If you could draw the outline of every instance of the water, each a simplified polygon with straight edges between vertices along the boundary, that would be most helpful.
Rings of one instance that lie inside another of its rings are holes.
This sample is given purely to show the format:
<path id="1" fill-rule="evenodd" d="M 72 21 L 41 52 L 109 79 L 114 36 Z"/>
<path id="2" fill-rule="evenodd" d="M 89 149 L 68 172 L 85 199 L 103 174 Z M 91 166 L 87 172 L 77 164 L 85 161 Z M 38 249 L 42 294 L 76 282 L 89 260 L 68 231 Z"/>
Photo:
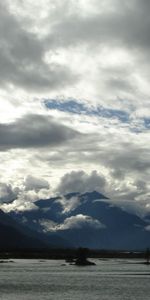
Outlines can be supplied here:
<path id="1" fill-rule="evenodd" d="M 88 300 L 150 300 L 150 291 L 149 287 L 150 283 L 150 267 L 143 264 L 136 263 L 136 261 L 118 260 L 95 260 L 96 266 L 79 267 L 67 264 L 63 261 L 45 260 L 47 261 L 33 260 L 14 260 L 14 262 L 9 262 L 0 264 L 0 300 L 49 300 L 53 299 L 60 300 L 73 300 L 77 299 Z"/>

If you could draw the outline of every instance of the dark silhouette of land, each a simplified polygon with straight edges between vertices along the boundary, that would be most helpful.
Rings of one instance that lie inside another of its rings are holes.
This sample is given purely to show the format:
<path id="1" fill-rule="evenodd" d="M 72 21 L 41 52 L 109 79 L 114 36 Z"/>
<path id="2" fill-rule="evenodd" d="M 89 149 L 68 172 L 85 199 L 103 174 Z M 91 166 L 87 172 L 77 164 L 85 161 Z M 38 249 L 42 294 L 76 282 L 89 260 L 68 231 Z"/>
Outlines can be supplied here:
<path id="1" fill-rule="evenodd" d="M 150 216 L 148 215 L 144 218 L 139 217 L 134 213 L 129 212 L 111 203 L 109 199 L 104 195 L 96 191 L 91 192 L 87 192 L 83 194 L 77 193 L 71 193 L 63 196 L 67 201 L 71 201 L 72 197 L 77 197 L 78 205 L 72 210 L 68 211 L 66 215 L 60 201 L 61 197 L 56 197 L 43 200 L 41 199 L 35 202 L 38 209 L 20 212 L 12 211 L 7 215 L 1 212 L 0 219 L 0 225 L 3 216 L 3 221 L 5 218 L 5 225 L 9 225 L 17 231 L 14 235 L 16 238 L 13 242 L 12 236 L 13 236 L 12 232 L 7 234 L 8 239 L 5 238 L 6 232 L 3 236 L 3 244 L 10 245 L 10 240 L 14 248 L 15 244 L 17 248 L 20 244 L 21 236 L 19 237 L 19 234 L 23 234 L 22 241 L 24 244 L 24 248 L 31 248 L 35 246 L 41 248 L 46 246 L 49 248 L 77 248 L 81 247 L 93 249 L 106 249 L 108 250 L 115 249 L 119 251 L 124 250 L 128 251 L 145 249 L 150 246 L 150 233 L 148 230 L 144 230 L 148 224 L 148 220 L 150 220 Z M 79 215 L 84 215 L 89 216 L 92 220 L 96 220 L 103 226 L 91 226 L 89 221 L 83 223 L 85 224 L 79 228 L 77 226 L 72 226 L 64 229 L 53 231 L 45 231 L 42 223 L 38 220 L 49 220 L 58 224 L 63 224 L 66 218 L 75 218 Z M 34 243 L 30 238 L 30 237 L 34 238 Z M 25 224 L 21 221 L 25 219 Z M 25 239 L 26 235 L 26 243 L 24 243 Z M 17 232 L 19 238 L 17 239 Z"/>
<path id="2" fill-rule="evenodd" d="M 150 251 L 148 247 L 145 253 L 145 257 L 146 261 L 145 264 L 150 265 Z"/>
<path id="3" fill-rule="evenodd" d="M 87 261 L 88 253 L 89 252 L 87 248 L 79 248 L 77 252 L 77 258 L 75 262 L 75 265 L 80 266 L 94 265 L 96 264 L 92 262 L 88 260 Z"/>
<path id="4" fill-rule="evenodd" d="M 1 260 L 6 259 L 21 258 L 26 259 L 58 259 L 65 260 L 70 263 L 78 261 L 77 262 L 77 264 L 86 260 L 87 262 L 87 256 L 90 260 L 90 258 L 105 259 L 113 258 L 128 259 L 140 259 L 144 262 L 142 263 L 147 263 L 147 265 L 150 265 L 150 264 L 145 251 L 128 251 L 102 250 L 98 250 L 88 249 L 88 251 L 86 255 L 82 252 L 79 256 L 79 249 L 75 248 L 69 249 L 70 248 L 63 249 L 65 248 L 45 248 L 41 249 L 35 248 L 28 248 L 30 249 L 24 248 L 3 248 L 1 245 L 0 252 L 0 258 Z"/>

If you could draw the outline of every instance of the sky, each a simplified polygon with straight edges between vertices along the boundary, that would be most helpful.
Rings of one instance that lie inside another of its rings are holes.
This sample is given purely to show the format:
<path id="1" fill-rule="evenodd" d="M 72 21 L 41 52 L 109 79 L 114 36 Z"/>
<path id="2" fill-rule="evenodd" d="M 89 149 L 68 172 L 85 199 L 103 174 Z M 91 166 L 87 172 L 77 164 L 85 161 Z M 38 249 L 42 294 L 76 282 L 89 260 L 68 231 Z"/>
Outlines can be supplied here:
<path id="1" fill-rule="evenodd" d="M 149 55 L 150 47 L 150 0 L 128 0 L 124 1 L 114 0 L 39 0 L 35 2 L 28 0 L 6 0 L 0 2 L 0 199 L 1 207 L 6 210 L 26 210 L 34 208 L 34 200 L 48 198 L 53 195 L 96 190 L 111 198 L 114 202 L 141 208 L 150 211 L 150 137 L 149 133 L 150 125 L 150 87 L 149 83 L 150 73 Z"/>

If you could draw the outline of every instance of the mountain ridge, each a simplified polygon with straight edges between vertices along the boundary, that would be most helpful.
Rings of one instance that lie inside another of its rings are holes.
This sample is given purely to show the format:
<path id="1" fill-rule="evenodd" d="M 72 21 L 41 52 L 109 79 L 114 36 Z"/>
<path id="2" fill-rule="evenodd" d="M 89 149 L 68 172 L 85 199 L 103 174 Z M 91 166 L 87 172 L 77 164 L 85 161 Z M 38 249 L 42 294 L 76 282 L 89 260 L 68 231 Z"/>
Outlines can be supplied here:
<path id="1" fill-rule="evenodd" d="M 147 226 L 149 223 L 135 214 L 126 211 L 121 208 L 111 204 L 108 197 L 96 191 L 88 192 L 82 194 L 78 193 L 71 193 L 61 197 L 61 196 L 50 198 L 46 200 L 39 200 L 35 202 L 38 210 L 18 213 L 12 212 L 12 216 L 21 223 L 24 217 L 26 220 L 26 225 L 33 230 L 34 230 L 41 234 L 45 233 L 48 240 L 50 241 L 53 235 L 57 235 L 64 241 L 74 247 L 84 246 L 83 247 L 106 249 L 117 249 L 115 250 L 125 249 L 129 250 L 136 249 L 144 249 L 150 246 L 150 231 L 146 230 Z"/>

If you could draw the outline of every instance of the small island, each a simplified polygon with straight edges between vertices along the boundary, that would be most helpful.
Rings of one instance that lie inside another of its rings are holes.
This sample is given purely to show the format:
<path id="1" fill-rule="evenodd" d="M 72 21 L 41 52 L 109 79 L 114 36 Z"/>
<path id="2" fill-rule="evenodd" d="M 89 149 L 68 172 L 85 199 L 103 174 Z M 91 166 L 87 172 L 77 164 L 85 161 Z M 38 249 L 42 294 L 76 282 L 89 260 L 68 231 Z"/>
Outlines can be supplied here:
<path id="1" fill-rule="evenodd" d="M 150 252 L 149 248 L 147 248 L 145 253 L 145 257 L 146 261 L 145 260 L 144 264 L 149 265 L 150 265 Z"/>
<path id="2" fill-rule="evenodd" d="M 96 265 L 95 263 L 88 260 L 87 259 L 88 253 L 88 249 L 86 248 L 79 248 L 77 253 L 77 257 L 75 261 L 75 265 L 79 266 L 83 266 Z"/>

